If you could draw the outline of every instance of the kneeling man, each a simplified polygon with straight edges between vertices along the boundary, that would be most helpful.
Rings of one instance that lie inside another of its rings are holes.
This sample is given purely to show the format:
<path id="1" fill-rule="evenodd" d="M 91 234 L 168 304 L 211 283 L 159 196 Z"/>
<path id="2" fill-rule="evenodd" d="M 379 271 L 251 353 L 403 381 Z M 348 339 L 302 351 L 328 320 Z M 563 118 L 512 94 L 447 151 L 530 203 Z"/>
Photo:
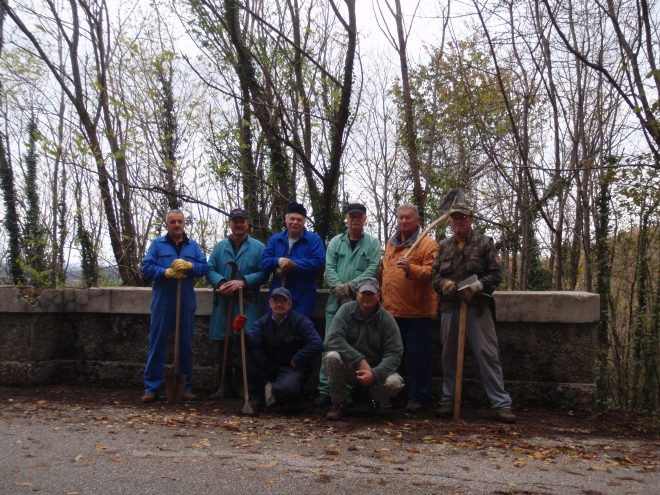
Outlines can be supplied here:
<path id="1" fill-rule="evenodd" d="M 403 379 L 396 371 L 401 361 L 403 347 L 399 329 L 393 316 L 380 306 L 380 288 L 377 279 L 370 277 L 364 277 L 358 283 L 356 301 L 342 305 L 337 312 L 328 330 L 326 355 L 323 359 L 323 366 L 326 373 L 333 405 L 326 418 L 330 420 L 342 419 L 345 410 L 346 396 L 346 383 L 362 385 L 368 387 L 372 403 L 372 413 L 378 415 L 384 414 L 382 403 L 386 402 L 404 387 Z"/>
<path id="2" fill-rule="evenodd" d="M 265 406 L 265 387 L 268 381 L 272 382 L 271 392 L 277 403 L 286 405 L 287 412 L 294 413 L 298 410 L 302 391 L 312 371 L 312 361 L 321 354 L 324 348 L 323 342 L 312 323 L 308 318 L 292 309 L 291 292 L 287 289 L 279 287 L 273 290 L 269 303 L 271 310 L 255 322 L 249 332 L 245 332 L 246 366 L 251 409 L 256 413 L 261 412 Z M 233 325 L 234 331 L 239 333 L 246 323 L 246 315 L 237 315 Z"/>

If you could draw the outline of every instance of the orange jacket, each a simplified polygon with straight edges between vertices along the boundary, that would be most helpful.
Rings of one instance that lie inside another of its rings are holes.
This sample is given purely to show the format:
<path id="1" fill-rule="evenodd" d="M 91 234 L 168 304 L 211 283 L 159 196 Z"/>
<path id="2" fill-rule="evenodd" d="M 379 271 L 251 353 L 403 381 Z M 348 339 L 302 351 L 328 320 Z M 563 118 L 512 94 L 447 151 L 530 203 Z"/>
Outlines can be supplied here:
<path id="1" fill-rule="evenodd" d="M 395 247 L 388 239 L 379 274 L 381 282 L 382 306 L 395 317 L 408 318 L 433 317 L 436 311 L 436 294 L 430 283 L 430 272 L 438 250 L 438 245 L 431 237 L 424 237 L 409 258 L 411 266 L 410 273 L 407 277 L 404 270 L 396 267 L 397 260 L 408 251 L 410 247 Z"/>

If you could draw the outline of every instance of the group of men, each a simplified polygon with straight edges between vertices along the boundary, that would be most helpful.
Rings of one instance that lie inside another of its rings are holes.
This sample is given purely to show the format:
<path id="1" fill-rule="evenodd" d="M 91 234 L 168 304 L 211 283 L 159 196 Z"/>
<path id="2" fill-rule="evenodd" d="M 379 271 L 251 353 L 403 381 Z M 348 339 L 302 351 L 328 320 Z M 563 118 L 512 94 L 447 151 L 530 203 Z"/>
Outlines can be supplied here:
<path id="1" fill-rule="evenodd" d="M 441 406 L 436 412 L 437 417 L 453 416 L 460 301 L 467 303 L 467 338 L 476 355 L 486 392 L 502 422 L 515 422 L 510 399 L 504 388 L 490 295 L 501 281 L 500 259 L 491 238 L 472 232 L 473 213 L 466 204 L 454 204 L 449 216 L 454 236 L 438 242 L 422 234 L 417 207 L 408 203 L 397 208 L 397 230 L 388 242 L 382 259 L 380 242 L 364 231 L 367 210 L 363 204 L 349 204 L 346 211 L 347 231 L 331 239 L 325 251 L 322 238 L 306 229 L 307 211 L 301 203 L 289 203 L 285 216 L 286 229 L 270 238 L 266 246 L 248 234 L 250 222 L 244 209 L 233 209 L 229 216 L 230 236 L 217 244 L 207 262 L 198 245 L 184 234 L 184 216 L 179 210 L 169 211 L 166 221 L 168 233 L 154 241 L 142 265 L 143 275 L 154 282 L 149 355 L 144 375 L 145 391 L 142 402 L 157 401 L 163 382 L 165 345 L 174 314 L 176 286 L 181 281 L 180 374 L 186 374 L 183 400 L 195 399 L 191 387 L 192 363 L 192 337 L 196 304 L 193 290 L 194 278 L 205 275 L 214 290 L 209 338 L 217 343 L 217 368 L 222 374 L 226 338 L 234 342 L 231 367 L 235 378 L 241 373 L 237 335 L 243 331 L 246 351 L 245 367 L 251 408 L 256 414 L 274 403 L 285 406 L 287 412 L 297 412 L 304 387 L 311 375 L 313 361 L 322 354 L 318 396 L 313 403 L 314 407 L 331 406 L 326 417 L 331 420 L 341 419 L 351 405 L 354 386 L 366 389 L 373 414 L 381 415 L 387 405 L 402 406 L 414 413 L 431 403 L 432 359 L 432 322 L 440 295 L 443 382 Z M 316 299 L 316 286 L 325 266 L 325 280 L 330 289 L 326 310 L 325 340 L 321 339 L 311 322 Z M 260 315 L 259 289 L 272 275 L 267 314 Z M 474 274 L 479 281 L 458 292 L 457 283 Z M 238 306 L 239 290 L 247 295 L 242 312 Z M 410 378 L 405 396 L 403 377 L 409 371 Z M 209 397 L 220 398 L 223 389 Z M 407 252 L 419 240 L 413 252 Z"/>

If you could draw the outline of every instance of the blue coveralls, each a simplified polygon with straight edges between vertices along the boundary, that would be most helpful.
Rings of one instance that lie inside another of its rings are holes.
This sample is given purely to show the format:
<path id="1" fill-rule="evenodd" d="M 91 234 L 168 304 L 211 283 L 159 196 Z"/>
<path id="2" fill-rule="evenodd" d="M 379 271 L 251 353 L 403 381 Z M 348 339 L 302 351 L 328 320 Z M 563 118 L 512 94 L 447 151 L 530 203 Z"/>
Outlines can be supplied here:
<path id="1" fill-rule="evenodd" d="M 286 275 L 286 288 L 291 292 L 293 304 L 292 309 L 306 316 L 311 320 L 316 300 L 316 279 L 324 268 L 325 258 L 325 252 L 322 239 L 316 234 L 304 229 L 302 234 L 292 247 L 289 254 L 288 228 L 272 236 L 268 242 L 261 258 L 261 269 L 272 274 L 279 266 L 279 257 L 286 257 L 295 262 L 296 266 L 294 270 Z M 271 284 L 269 300 L 274 289 L 281 287 L 281 278 L 274 274 Z"/>
<path id="2" fill-rule="evenodd" d="M 191 392 L 192 365 L 192 340 L 195 322 L 194 317 L 197 306 L 194 290 L 194 278 L 203 277 L 207 270 L 207 261 L 198 244 L 184 235 L 184 239 L 180 246 L 180 252 L 178 256 L 175 244 L 168 235 L 154 239 L 141 266 L 142 274 L 147 280 L 153 280 L 151 310 L 151 320 L 148 358 L 143 377 L 146 393 L 160 394 L 164 378 L 164 369 L 165 349 L 170 330 L 174 330 L 176 322 L 177 290 L 177 279 L 167 279 L 165 273 L 175 259 L 180 258 L 193 264 L 193 269 L 186 272 L 186 277 L 182 279 L 179 360 L 179 374 L 187 376 L 183 392 Z"/>

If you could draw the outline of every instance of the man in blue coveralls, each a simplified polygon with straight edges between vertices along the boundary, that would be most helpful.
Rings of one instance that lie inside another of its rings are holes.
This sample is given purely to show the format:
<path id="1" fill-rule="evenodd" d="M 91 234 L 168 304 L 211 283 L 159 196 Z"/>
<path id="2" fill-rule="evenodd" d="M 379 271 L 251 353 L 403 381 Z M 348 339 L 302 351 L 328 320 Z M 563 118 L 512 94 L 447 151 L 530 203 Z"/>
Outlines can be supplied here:
<path id="1" fill-rule="evenodd" d="M 210 339 L 217 343 L 216 363 L 220 379 L 222 375 L 225 339 L 231 338 L 231 333 L 225 336 L 228 318 L 233 322 L 233 318 L 228 314 L 239 315 L 239 303 L 238 288 L 253 292 L 256 298 L 251 302 L 245 301 L 243 313 L 247 318 L 245 327 L 249 330 L 260 316 L 260 290 L 262 285 L 268 281 L 269 275 L 261 269 L 260 262 L 265 246 L 259 241 L 248 235 L 250 224 L 245 209 L 235 208 L 229 214 L 229 225 L 231 235 L 216 244 L 208 261 L 207 280 L 215 290 L 213 296 L 213 305 L 209 330 Z M 234 379 L 241 376 L 240 349 L 237 339 L 233 339 L 232 351 L 233 359 L 229 359 L 225 366 L 233 364 L 236 369 Z M 221 398 L 222 385 L 219 390 L 208 397 L 214 401 Z M 226 262 L 235 262 L 239 270 L 232 280 L 232 267 Z M 242 392 L 242 383 L 235 388 Z M 229 386 L 229 394 L 233 391 Z"/>
<path id="2" fill-rule="evenodd" d="M 183 213 L 179 210 L 170 210 L 166 216 L 167 234 L 153 241 L 141 266 L 143 277 L 153 281 L 151 309 L 151 320 L 148 358 L 144 373 L 145 393 L 142 397 L 142 402 L 153 402 L 157 400 L 163 384 L 165 349 L 170 330 L 174 328 L 176 323 L 177 291 L 178 279 L 182 280 L 180 310 L 180 358 L 178 374 L 187 376 L 182 400 L 193 400 L 197 397 L 191 392 L 192 365 L 192 340 L 194 328 L 194 317 L 197 306 L 194 290 L 194 278 L 203 277 L 207 270 L 207 261 L 198 244 L 184 233 L 185 221 Z"/>
<path id="3" fill-rule="evenodd" d="M 290 292 L 293 303 L 292 309 L 311 319 L 316 299 L 316 281 L 324 266 L 325 260 L 325 252 L 322 239 L 316 234 L 308 231 L 304 227 L 307 216 L 307 211 L 304 206 L 294 201 L 288 205 L 285 217 L 286 229 L 270 238 L 263 253 L 261 260 L 261 267 L 264 271 L 275 274 L 272 280 L 269 295 L 270 300 L 274 290 L 285 285 Z"/>

